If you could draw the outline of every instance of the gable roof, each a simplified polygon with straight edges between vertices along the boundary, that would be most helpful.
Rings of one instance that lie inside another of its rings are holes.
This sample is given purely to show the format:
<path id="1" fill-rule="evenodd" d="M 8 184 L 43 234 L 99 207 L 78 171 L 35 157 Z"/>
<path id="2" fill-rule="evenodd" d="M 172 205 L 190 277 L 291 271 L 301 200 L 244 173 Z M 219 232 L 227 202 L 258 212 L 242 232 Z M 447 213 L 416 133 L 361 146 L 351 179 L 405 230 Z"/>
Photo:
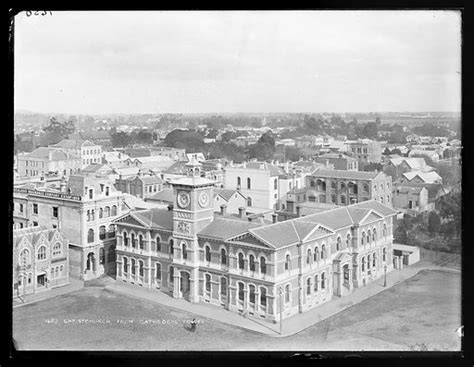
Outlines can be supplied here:
<path id="1" fill-rule="evenodd" d="M 68 149 L 78 149 L 82 147 L 83 145 L 86 146 L 93 146 L 94 144 L 87 140 L 77 139 L 63 139 L 58 143 L 52 146 L 60 147 Z"/>
<path id="2" fill-rule="evenodd" d="M 261 224 L 253 223 L 248 221 L 236 220 L 228 218 L 219 217 L 215 217 L 213 221 L 208 225 L 201 230 L 198 234 L 200 236 L 216 239 L 223 240 L 227 240 L 234 237 L 244 234 L 251 229 L 261 226 Z"/>
<path id="3" fill-rule="evenodd" d="M 231 199 L 234 194 L 238 194 L 244 198 L 245 198 L 241 192 L 235 189 L 216 189 L 218 188 L 214 189 L 214 197 L 218 195 L 222 197 L 224 200 L 228 201 Z"/>
<path id="4" fill-rule="evenodd" d="M 403 174 L 404 177 L 410 181 L 412 181 L 415 177 L 419 177 L 423 182 L 428 183 L 436 183 L 437 181 L 441 181 L 442 178 L 435 172 L 431 171 L 432 172 L 414 171 L 410 171 L 412 172 L 407 172 Z"/>
<path id="5" fill-rule="evenodd" d="M 374 179 L 380 175 L 385 175 L 381 172 L 374 171 L 372 172 L 357 171 L 339 170 L 334 170 L 316 169 L 311 175 L 311 177 L 320 178 L 335 178 L 352 179 L 356 179 L 367 180 Z"/>
<path id="6" fill-rule="evenodd" d="M 164 202 L 173 203 L 174 201 L 174 193 L 173 189 L 164 189 L 147 198 L 147 201 L 160 201 Z"/>
<path id="7" fill-rule="evenodd" d="M 279 175 L 284 173 L 284 170 L 272 164 L 265 162 L 260 162 L 250 161 L 252 162 L 248 162 L 245 164 L 245 168 L 250 169 L 262 170 L 260 169 L 266 170 L 270 172 L 270 176 L 279 176 Z"/>
<path id="8" fill-rule="evenodd" d="M 24 155 L 25 157 L 30 158 L 50 159 L 50 152 L 51 154 L 51 161 L 62 161 L 70 159 L 75 159 L 73 158 L 79 159 L 79 157 L 77 157 L 69 155 L 69 156 L 63 151 L 61 149 L 49 147 L 39 147 L 31 152 L 31 153 Z"/>
<path id="9" fill-rule="evenodd" d="M 158 208 L 150 208 L 152 209 L 134 211 L 116 219 L 113 223 L 119 223 L 121 222 L 134 224 L 143 226 L 149 228 L 166 230 L 173 231 L 173 212 L 166 209 Z"/>

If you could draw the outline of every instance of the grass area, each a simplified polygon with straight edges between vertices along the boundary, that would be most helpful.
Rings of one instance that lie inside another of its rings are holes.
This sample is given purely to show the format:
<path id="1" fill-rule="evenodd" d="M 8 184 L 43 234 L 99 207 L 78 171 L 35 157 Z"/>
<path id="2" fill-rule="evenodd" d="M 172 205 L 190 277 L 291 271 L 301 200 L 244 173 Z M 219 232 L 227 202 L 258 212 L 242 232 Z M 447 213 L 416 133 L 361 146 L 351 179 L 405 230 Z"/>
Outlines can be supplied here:
<path id="1" fill-rule="evenodd" d="M 308 350 L 409 350 L 422 343 L 430 350 L 460 350 L 460 341 L 455 331 L 460 324 L 461 281 L 459 274 L 446 272 L 426 271 L 291 337 L 279 338 L 263 336 L 209 320 L 199 320 L 196 333 L 189 331 L 187 327 L 193 316 L 184 312 L 171 310 L 163 306 L 117 294 L 100 288 L 85 288 L 79 291 L 37 303 L 17 308 L 13 310 L 13 334 L 19 349 L 94 350 Z M 72 319 L 95 319 L 96 323 L 81 323 Z"/>

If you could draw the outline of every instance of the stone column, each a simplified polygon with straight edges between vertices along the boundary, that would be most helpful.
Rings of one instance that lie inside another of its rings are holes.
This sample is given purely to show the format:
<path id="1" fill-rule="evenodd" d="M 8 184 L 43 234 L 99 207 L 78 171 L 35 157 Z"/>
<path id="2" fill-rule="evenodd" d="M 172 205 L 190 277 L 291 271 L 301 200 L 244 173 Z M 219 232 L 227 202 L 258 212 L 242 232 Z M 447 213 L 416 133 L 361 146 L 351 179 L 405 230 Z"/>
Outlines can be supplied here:
<path id="1" fill-rule="evenodd" d="M 176 267 L 173 267 L 173 276 L 174 280 L 173 291 L 173 298 L 181 298 L 180 285 L 180 274 Z"/>
<path id="2" fill-rule="evenodd" d="M 131 265 L 129 261 L 127 264 L 127 279 L 128 281 L 131 277 Z M 130 262 L 130 259 L 129 260 Z"/>
<path id="3" fill-rule="evenodd" d="M 198 303 L 199 301 L 199 268 L 195 267 L 197 268 L 193 268 L 190 272 L 190 280 L 189 278 L 190 284 L 190 293 L 189 298 L 190 302 L 194 303 Z"/>

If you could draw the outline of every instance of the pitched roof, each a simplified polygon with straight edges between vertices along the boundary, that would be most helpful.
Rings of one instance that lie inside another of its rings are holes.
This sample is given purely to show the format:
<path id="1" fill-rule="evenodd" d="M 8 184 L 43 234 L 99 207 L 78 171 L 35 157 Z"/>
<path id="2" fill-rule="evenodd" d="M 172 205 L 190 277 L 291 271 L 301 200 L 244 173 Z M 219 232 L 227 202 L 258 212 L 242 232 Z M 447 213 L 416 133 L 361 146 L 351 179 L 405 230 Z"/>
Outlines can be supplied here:
<path id="1" fill-rule="evenodd" d="M 239 235 L 246 233 L 250 229 L 255 228 L 261 226 L 261 224 L 253 223 L 248 221 L 236 220 L 228 218 L 215 217 L 213 221 L 207 226 L 202 229 L 198 234 L 200 236 L 222 240 L 226 240 Z"/>
<path id="2" fill-rule="evenodd" d="M 86 140 L 78 139 L 63 139 L 63 140 L 53 146 L 65 148 L 70 149 L 78 149 L 82 147 L 83 145 L 88 146 L 90 146 L 95 145 L 90 142 Z"/>
<path id="3" fill-rule="evenodd" d="M 31 152 L 31 153 L 25 155 L 25 157 L 30 158 L 35 158 L 50 159 L 50 152 L 51 154 L 51 161 L 61 161 L 75 158 L 79 159 L 79 157 L 72 157 L 70 154 L 69 156 L 63 151 L 57 148 L 47 147 L 39 147 Z"/>
<path id="4" fill-rule="evenodd" d="M 402 175 L 410 181 L 414 179 L 417 176 L 423 181 L 426 183 L 435 183 L 441 180 L 442 179 L 436 172 L 430 171 L 432 172 L 414 171 L 410 171 L 412 172 L 407 172 Z"/>
<path id="5" fill-rule="evenodd" d="M 172 174 L 182 174 L 186 173 L 186 162 L 184 161 L 180 161 L 176 162 L 169 167 L 163 171 L 163 173 Z"/>
<path id="6" fill-rule="evenodd" d="M 277 223 L 249 230 L 250 233 L 267 244 L 272 247 L 278 248 L 297 243 L 301 240 L 295 227 L 295 225 L 292 220 Z"/>
<path id="7" fill-rule="evenodd" d="M 159 201 L 173 203 L 174 201 L 174 194 L 173 189 L 164 189 L 147 198 L 147 201 Z"/>
<path id="8" fill-rule="evenodd" d="M 270 176 L 277 176 L 284 173 L 283 169 L 280 168 L 272 164 L 270 164 L 266 162 L 258 162 L 252 161 L 246 163 L 245 168 L 250 169 L 267 170 L 270 172 Z"/>
<path id="9" fill-rule="evenodd" d="M 138 211 L 130 213 L 131 216 L 134 217 L 148 226 L 155 228 L 169 230 L 173 230 L 173 212 L 166 209 L 158 208 L 154 208 L 146 210 Z"/>
<path id="10" fill-rule="evenodd" d="M 243 196 L 241 192 L 237 190 L 233 189 L 216 189 L 218 188 L 214 189 L 214 196 L 216 196 L 218 195 L 225 199 L 227 201 L 229 201 L 232 197 L 234 194 L 238 194 L 242 196 Z"/>
<path id="11" fill-rule="evenodd" d="M 375 171 L 371 172 L 358 171 L 338 170 L 330 170 L 318 169 L 311 174 L 312 177 L 319 178 L 334 178 L 355 179 L 368 180 L 376 178 L 379 175 L 384 175 L 383 172 L 379 172 Z"/>

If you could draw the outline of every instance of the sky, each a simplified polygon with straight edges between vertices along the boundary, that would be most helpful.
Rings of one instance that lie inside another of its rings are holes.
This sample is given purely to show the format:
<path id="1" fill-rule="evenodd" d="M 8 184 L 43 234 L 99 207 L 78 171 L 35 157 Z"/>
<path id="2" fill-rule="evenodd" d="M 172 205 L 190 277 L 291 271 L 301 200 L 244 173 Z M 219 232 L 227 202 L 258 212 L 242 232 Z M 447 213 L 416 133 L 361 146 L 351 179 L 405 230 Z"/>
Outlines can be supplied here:
<path id="1" fill-rule="evenodd" d="M 23 12 L 14 17 L 14 110 L 28 110 L 34 112 L 76 114 L 143 113 L 283 112 L 333 112 L 446 111 L 459 112 L 461 108 L 461 15 L 455 11 L 258 11 L 222 12 L 158 11 L 76 12 L 69 11 L 29 17 Z"/>

